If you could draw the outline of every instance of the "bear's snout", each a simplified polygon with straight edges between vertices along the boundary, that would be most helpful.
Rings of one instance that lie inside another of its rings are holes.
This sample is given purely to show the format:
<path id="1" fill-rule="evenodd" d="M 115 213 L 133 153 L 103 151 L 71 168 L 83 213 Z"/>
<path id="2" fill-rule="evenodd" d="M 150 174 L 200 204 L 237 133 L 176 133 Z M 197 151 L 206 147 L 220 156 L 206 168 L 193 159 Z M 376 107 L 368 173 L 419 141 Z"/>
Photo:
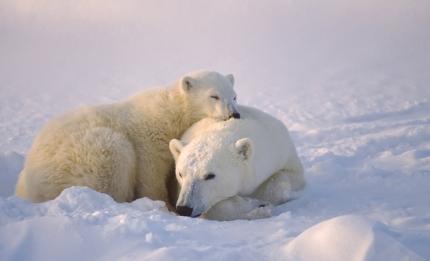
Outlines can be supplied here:
<path id="1" fill-rule="evenodd" d="M 240 119 L 240 114 L 241 113 L 235 112 L 231 114 L 231 118 L 232 117 L 236 119 Z"/>
<path id="2" fill-rule="evenodd" d="M 185 206 L 177 206 L 176 208 L 176 212 L 181 216 L 191 216 L 193 211 L 193 208 L 192 208 Z"/>

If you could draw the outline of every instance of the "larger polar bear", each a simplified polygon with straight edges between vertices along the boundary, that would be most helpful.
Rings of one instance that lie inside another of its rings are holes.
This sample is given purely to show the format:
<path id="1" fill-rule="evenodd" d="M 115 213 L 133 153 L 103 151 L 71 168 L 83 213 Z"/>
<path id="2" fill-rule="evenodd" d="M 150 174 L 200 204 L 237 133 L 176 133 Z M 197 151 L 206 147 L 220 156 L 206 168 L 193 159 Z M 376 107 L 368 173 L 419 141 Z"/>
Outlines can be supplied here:
<path id="1" fill-rule="evenodd" d="M 236 110 L 236 94 L 233 88 L 234 79 L 232 75 L 222 75 L 216 72 L 200 71 L 185 76 L 170 86 L 143 92 L 127 100 L 118 103 L 82 108 L 51 120 L 36 138 L 28 155 L 16 188 L 16 195 L 34 202 L 40 202 L 55 198 L 64 189 L 71 186 L 86 186 L 109 195 L 119 202 L 128 201 L 145 196 L 155 200 L 162 200 L 167 202 L 168 196 L 166 181 L 173 168 L 174 161 L 169 151 L 169 141 L 182 135 L 185 130 L 202 118 L 209 117 L 221 120 L 240 116 Z"/>
<path id="2" fill-rule="evenodd" d="M 176 205 L 178 214 L 195 217 L 205 213 L 211 218 L 220 219 L 253 218 L 247 214 L 257 211 L 260 204 L 279 204 L 288 201 L 294 193 L 301 190 L 305 185 L 302 165 L 297 155 L 295 147 L 284 124 L 275 118 L 259 110 L 239 105 L 240 119 L 233 119 L 226 121 L 218 121 L 214 119 L 203 119 L 192 126 L 183 136 L 181 140 L 174 139 L 168 144 L 176 162 L 176 177 L 180 185 L 180 190 Z"/>

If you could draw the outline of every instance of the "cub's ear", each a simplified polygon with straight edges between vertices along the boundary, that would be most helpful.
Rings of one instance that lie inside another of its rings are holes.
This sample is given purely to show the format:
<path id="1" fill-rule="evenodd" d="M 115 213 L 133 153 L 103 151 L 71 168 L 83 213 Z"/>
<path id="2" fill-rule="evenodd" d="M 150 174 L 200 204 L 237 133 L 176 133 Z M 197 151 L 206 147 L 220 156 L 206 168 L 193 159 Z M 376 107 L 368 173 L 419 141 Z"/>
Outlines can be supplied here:
<path id="1" fill-rule="evenodd" d="M 196 84 L 194 79 L 188 76 L 184 76 L 181 80 L 180 83 L 181 87 L 184 92 L 187 92 L 196 87 Z"/>
<path id="2" fill-rule="evenodd" d="M 233 85 L 234 85 L 235 79 L 234 80 L 234 75 L 233 74 L 229 74 L 225 76 L 231 83 Z"/>
<path id="3" fill-rule="evenodd" d="M 235 148 L 237 153 L 242 160 L 247 161 L 251 159 L 253 152 L 253 145 L 251 139 L 247 138 L 244 138 L 237 140 L 235 144 Z"/>
<path id="4" fill-rule="evenodd" d="M 169 143 L 169 147 L 170 151 L 173 156 L 175 160 L 176 161 L 180 154 L 181 150 L 182 150 L 184 145 L 183 144 L 180 140 L 176 139 L 172 139 Z"/>

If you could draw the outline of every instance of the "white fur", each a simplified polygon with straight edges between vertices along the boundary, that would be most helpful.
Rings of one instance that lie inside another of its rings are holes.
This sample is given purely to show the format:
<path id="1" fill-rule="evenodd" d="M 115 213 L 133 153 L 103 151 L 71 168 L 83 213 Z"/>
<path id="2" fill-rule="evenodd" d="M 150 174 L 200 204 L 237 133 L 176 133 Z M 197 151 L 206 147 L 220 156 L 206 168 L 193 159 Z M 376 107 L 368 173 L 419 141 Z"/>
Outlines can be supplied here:
<path id="1" fill-rule="evenodd" d="M 192 126 L 183 136 L 181 140 L 171 140 L 170 149 L 176 160 L 176 175 L 181 187 L 176 206 L 186 206 L 193 209 L 191 216 L 197 216 L 203 213 L 217 219 L 252 218 L 249 214 L 262 204 L 279 204 L 291 199 L 291 193 L 302 189 L 305 185 L 302 166 L 287 129 L 282 122 L 267 114 L 254 108 L 239 106 L 240 119 L 231 119 L 227 121 L 218 121 L 214 119 L 203 119 Z M 208 180 L 204 180 L 209 173 L 216 174 L 215 178 Z M 242 198 L 236 196 L 258 199 L 259 204 L 254 200 Z M 268 216 L 267 211 L 263 211 L 263 216 Z M 215 210 L 208 211 L 213 205 Z M 244 206 L 245 202 L 249 206 Z"/>
<path id="2" fill-rule="evenodd" d="M 174 162 L 167 145 L 171 139 L 179 137 L 195 122 L 205 117 L 228 119 L 236 111 L 235 94 L 233 87 L 233 76 L 224 76 L 215 72 L 200 71 L 186 75 L 169 87 L 145 91 L 125 101 L 113 104 L 81 108 L 51 120 L 36 138 L 26 160 L 24 168 L 20 175 L 16 190 L 18 196 L 36 202 L 44 201 L 55 198 L 63 189 L 75 185 L 86 186 L 108 194 L 118 201 L 128 201 L 145 196 L 158 200 L 167 201 L 166 181 Z M 219 96 L 218 101 L 210 97 L 215 95 Z"/>

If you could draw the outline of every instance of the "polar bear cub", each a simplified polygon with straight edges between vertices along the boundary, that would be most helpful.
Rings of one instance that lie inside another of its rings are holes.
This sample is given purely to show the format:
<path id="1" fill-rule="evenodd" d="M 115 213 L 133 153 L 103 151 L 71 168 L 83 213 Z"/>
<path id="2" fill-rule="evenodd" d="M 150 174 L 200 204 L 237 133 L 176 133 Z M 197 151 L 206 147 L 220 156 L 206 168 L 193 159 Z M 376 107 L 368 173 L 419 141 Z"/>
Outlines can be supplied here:
<path id="1" fill-rule="evenodd" d="M 184 76 L 170 86 L 144 91 L 127 100 L 111 104 L 81 108 L 51 120 L 36 138 L 27 156 L 24 168 L 20 175 L 16 189 L 16 195 L 34 202 L 39 202 L 53 199 L 64 189 L 71 186 L 85 186 L 110 195 L 118 202 L 129 201 L 145 196 L 155 200 L 168 201 L 166 181 L 173 167 L 174 161 L 169 150 L 169 140 L 179 137 L 194 123 L 203 118 L 208 117 L 225 120 L 231 117 L 239 117 L 236 107 L 236 94 L 233 88 L 234 79 L 232 75 L 223 75 L 217 72 L 199 71 Z"/>
<path id="2" fill-rule="evenodd" d="M 176 177 L 180 185 L 180 190 L 176 204 L 178 214 L 195 217 L 205 213 L 208 218 L 221 219 L 254 218 L 250 213 L 257 211 L 260 204 L 278 204 L 283 203 L 291 199 L 293 193 L 304 188 L 305 184 L 302 165 L 297 155 L 295 147 L 284 124 L 275 118 L 259 110 L 243 106 L 239 106 L 240 119 L 231 119 L 227 121 L 218 121 L 214 119 L 203 119 L 195 124 L 182 136 L 181 140 L 174 139 L 170 142 L 169 147 L 176 162 Z"/>

